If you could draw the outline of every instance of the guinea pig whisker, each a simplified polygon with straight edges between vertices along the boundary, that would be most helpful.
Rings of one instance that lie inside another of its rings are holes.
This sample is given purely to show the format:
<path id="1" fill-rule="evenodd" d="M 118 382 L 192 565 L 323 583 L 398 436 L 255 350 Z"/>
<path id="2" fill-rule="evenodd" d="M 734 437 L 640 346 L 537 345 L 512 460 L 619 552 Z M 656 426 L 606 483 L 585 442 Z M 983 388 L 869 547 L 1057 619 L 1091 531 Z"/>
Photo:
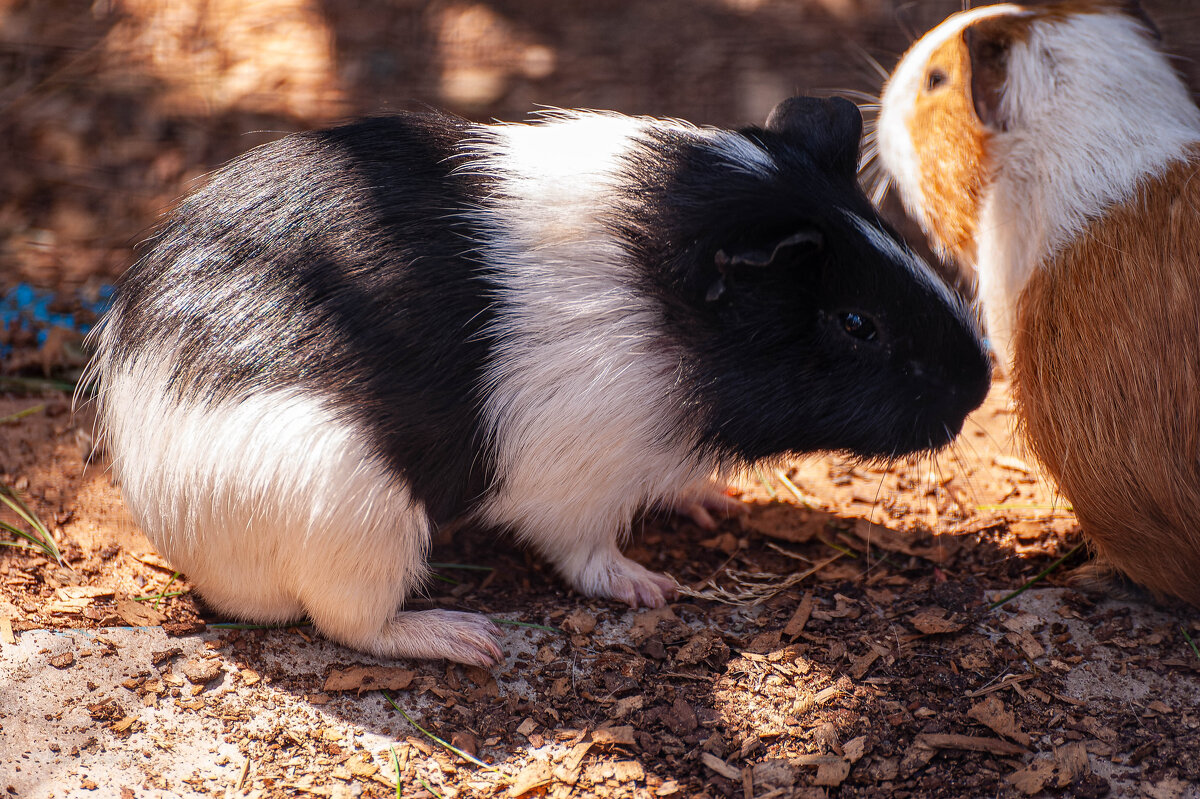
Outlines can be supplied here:
<path id="1" fill-rule="evenodd" d="M 854 101 L 864 101 L 858 105 L 860 110 L 864 108 L 879 109 L 881 102 L 880 95 L 859 90 L 849 89 L 832 89 L 831 91 Z"/>
<path id="2" fill-rule="evenodd" d="M 874 205 L 878 206 L 881 205 L 891 187 L 891 177 L 885 174 L 870 190 L 869 197 Z"/>
<path id="3" fill-rule="evenodd" d="M 880 63 L 876 58 L 861 45 L 856 43 L 851 46 L 855 53 L 865 61 L 867 65 L 885 81 L 888 79 L 890 73 Z"/>

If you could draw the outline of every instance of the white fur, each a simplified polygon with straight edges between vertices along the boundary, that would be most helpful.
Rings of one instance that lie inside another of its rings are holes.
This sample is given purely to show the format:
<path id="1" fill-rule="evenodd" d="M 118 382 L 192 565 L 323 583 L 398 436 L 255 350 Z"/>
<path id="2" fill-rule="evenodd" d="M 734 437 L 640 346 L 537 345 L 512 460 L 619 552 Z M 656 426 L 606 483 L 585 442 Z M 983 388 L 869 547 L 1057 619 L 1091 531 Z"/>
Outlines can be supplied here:
<path id="1" fill-rule="evenodd" d="M 979 293 L 1001 351 L 1011 357 L 1011 338 L 1017 299 L 1033 271 L 1111 206 L 1128 200 L 1143 182 L 1164 173 L 1170 165 L 1186 158 L 1188 147 L 1200 140 L 1200 115 L 1187 88 L 1159 49 L 1152 46 L 1136 21 L 1123 13 L 1079 15 L 1061 23 L 1037 23 L 1028 42 L 1015 44 L 1010 53 L 1007 82 L 1000 110 L 1009 127 L 992 138 L 995 179 L 983 200 L 979 228 Z"/>
<path id="2" fill-rule="evenodd" d="M 127 504 L 140 527 L 163 556 L 190 579 L 209 605 L 233 616 L 263 622 L 284 622 L 308 615 L 323 634 L 354 647 L 386 657 L 445 657 L 486 666 L 501 659 L 493 625 L 483 616 L 447 612 L 397 613 L 408 593 L 424 580 L 431 524 L 403 484 L 365 448 L 355 428 L 326 408 L 319 398 L 286 391 L 266 391 L 230 402 L 176 401 L 167 394 L 167 374 L 175 353 L 167 348 L 119 370 L 106 370 L 100 403 L 107 441 Z"/>
<path id="3" fill-rule="evenodd" d="M 1123 13 L 1082 13 L 1064 20 L 1034 20 L 1028 40 L 1013 43 L 1008 58 L 1007 79 L 999 110 L 1005 129 L 994 132 L 989 145 L 994 177 L 983 197 L 977 231 L 978 294 L 986 312 L 990 339 L 1007 364 L 1011 356 L 1011 335 L 1017 298 L 1033 271 L 1107 209 L 1130 198 L 1140 185 L 1186 157 L 1188 148 L 1200 140 L 1200 114 L 1186 86 L 1135 19 Z M 925 37 L 905 56 L 884 94 L 880 139 L 885 164 L 896 177 L 908 206 L 919 212 L 921 200 L 916 160 L 904 115 L 909 111 L 929 53 L 944 40 L 983 16 L 1024 13 L 1017 5 L 984 7 L 952 17 Z"/>
<path id="4" fill-rule="evenodd" d="M 693 441 L 677 440 L 677 431 L 690 429 L 673 397 L 681 357 L 652 334 L 662 326 L 656 308 L 636 286 L 627 256 L 606 231 L 597 211 L 609 207 L 622 156 L 652 121 L 587 114 L 533 126 L 492 127 L 477 146 L 488 161 L 475 167 L 504 177 L 502 191 L 475 220 L 489 232 L 484 255 L 499 286 L 493 332 L 501 336 L 501 345 L 488 370 L 485 417 L 497 450 L 500 491 L 480 514 L 489 523 L 513 528 L 519 537 L 537 547 L 580 592 L 650 605 L 661 604 L 672 583 L 621 556 L 617 546 L 640 507 L 672 503 L 711 475 L 715 466 L 696 459 Z M 679 126 L 690 135 L 709 137 L 705 130 Z"/>

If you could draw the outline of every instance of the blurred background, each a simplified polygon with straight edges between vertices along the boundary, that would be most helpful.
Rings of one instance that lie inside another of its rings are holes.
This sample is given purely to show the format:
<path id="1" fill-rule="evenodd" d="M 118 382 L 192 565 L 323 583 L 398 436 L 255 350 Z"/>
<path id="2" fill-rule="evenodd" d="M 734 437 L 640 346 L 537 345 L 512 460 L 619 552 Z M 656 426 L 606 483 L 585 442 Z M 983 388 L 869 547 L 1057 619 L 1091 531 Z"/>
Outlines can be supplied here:
<path id="1" fill-rule="evenodd" d="M 963 5 L 960 0 L 649 0 L 435 0 L 0 0 L 0 292 L 20 284 L 95 296 L 131 262 L 134 248 L 167 207 L 209 169 L 258 144 L 289 132 L 364 114 L 437 107 L 474 119 L 521 120 L 539 105 L 600 108 L 727 126 L 761 123 L 774 103 L 790 94 L 845 89 L 877 94 L 882 80 L 872 61 L 889 70 L 912 39 Z M 1191 0 L 1145 1 L 1195 87 L 1197 66 L 1190 56 L 1200 52 L 1200 12 Z"/>

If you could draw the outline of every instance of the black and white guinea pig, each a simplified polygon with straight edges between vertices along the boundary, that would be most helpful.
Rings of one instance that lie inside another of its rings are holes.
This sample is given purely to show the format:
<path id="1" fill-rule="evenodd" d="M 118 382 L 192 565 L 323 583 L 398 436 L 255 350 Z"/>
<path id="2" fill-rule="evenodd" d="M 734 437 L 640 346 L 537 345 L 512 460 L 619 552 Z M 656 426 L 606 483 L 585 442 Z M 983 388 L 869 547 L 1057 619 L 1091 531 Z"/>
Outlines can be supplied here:
<path id="1" fill-rule="evenodd" d="M 1200 607 L 1200 241 L 1200 109 L 1160 46 L 1156 29 L 1135 0 L 1072 0 L 1045 4 L 998 4 L 956 14 L 922 37 L 903 58 L 884 89 L 878 134 L 879 153 L 909 206 L 934 240 L 961 262 L 975 266 L 989 331 L 1011 372 L 1021 431 L 1068 499 L 1101 560 L 1157 592 L 1181 597 Z"/>
<path id="2" fill-rule="evenodd" d="M 794 98 L 779 105 L 765 127 L 733 131 L 606 113 L 555 112 L 536 124 L 479 125 L 436 114 L 405 114 L 289 136 L 235 160 L 179 205 L 122 282 L 98 337 L 94 364 L 100 424 L 128 505 L 152 542 L 214 608 L 243 619 L 275 623 L 307 615 L 325 636 L 379 656 L 441 658 L 487 666 L 502 659 L 494 626 L 482 615 L 446 611 L 398 612 L 424 578 L 432 527 L 459 519 L 509 531 L 544 555 L 573 587 L 587 595 L 656 607 L 672 595 L 674 582 L 625 558 L 617 547 L 640 508 L 685 506 L 713 495 L 712 477 L 782 453 L 837 450 L 868 458 L 891 458 L 947 444 L 986 394 L 991 371 L 976 323 L 966 305 L 879 219 L 855 180 L 862 119 L 847 101 Z"/>

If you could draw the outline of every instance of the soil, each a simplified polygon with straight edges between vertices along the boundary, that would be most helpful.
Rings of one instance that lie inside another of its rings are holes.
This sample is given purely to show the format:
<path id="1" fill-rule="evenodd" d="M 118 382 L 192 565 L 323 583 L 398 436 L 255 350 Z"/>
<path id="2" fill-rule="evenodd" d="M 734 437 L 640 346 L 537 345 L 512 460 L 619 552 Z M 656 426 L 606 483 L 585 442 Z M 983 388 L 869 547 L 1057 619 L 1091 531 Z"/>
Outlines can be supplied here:
<path id="1" fill-rule="evenodd" d="M 319 670 L 300 666 L 314 642 L 312 629 L 238 630 L 203 606 L 133 524 L 93 442 L 87 410 L 72 415 L 67 392 L 83 362 L 78 343 L 96 298 L 133 257 L 132 244 L 194 179 L 224 159 L 284 132 L 359 113 L 430 104 L 477 118 L 521 119 L 535 103 L 608 108 L 727 125 L 760 121 L 774 102 L 797 89 L 879 89 L 861 51 L 889 66 L 916 32 L 959 7 L 958 0 L 905 5 L 873 0 L 661 2 L 614 0 L 562 7 L 551 0 L 474 3 L 266 2 L 269 25 L 248 24 L 235 3 L 0 2 L 1 147 L 23 156 L 22 167 L 0 165 L 0 289 L 24 282 L 55 293 L 62 313 L 77 311 L 72 333 L 35 320 L 6 325 L 0 386 L 0 484 L 14 488 L 53 532 L 63 563 L 27 550 L 0 546 L 0 653 L 47 630 L 161 629 L 170 638 L 137 676 L 61 695 L 62 707 L 87 706 L 94 747 L 179 751 L 198 744 L 192 727 L 145 729 L 125 711 L 138 704 L 224 719 L 225 741 L 248 766 L 229 783 L 168 781 L 148 768 L 140 784 L 110 784 L 83 769 L 67 770 L 74 791 L 104 795 L 394 795 L 396 762 L 403 796 L 745 797 L 1200 796 L 1200 617 L 1194 608 L 1148 598 L 1130 586 L 1122 596 L 1094 592 L 1076 520 L 1015 442 L 1008 388 L 1001 380 L 953 448 L 934 456 L 884 467 L 819 456 L 750 476 L 735 489 L 752 511 L 707 531 L 682 518 L 646 518 L 636 528 L 626 554 L 679 580 L 683 596 L 666 610 L 637 612 L 570 593 L 539 559 L 486 531 L 460 530 L 437 541 L 432 557 L 442 578 L 412 606 L 459 608 L 529 625 L 495 674 L 442 663 L 381 663 L 338 647 Z M 273 721 L 267 684 L 296 707 L 331 709 L 342 722 L 392 742 L 373 750 L 326 730 Z M 1200 23 L 1186 3 L 1145 2 L 1177 52 L 1198 52 Z M 500 770 L 473 765 L 398 716 L 386 726 L 367 719 L 382 706 L 380 686 L 421 725 Z M 23 756 L 7 706 L 0 713 L 0 776 Z M 68 675 L 95 660 L 46 647 L 42 667 Z M 208 686 L 222 669 L 239 688 L 220 699 Z M 1047 569 L 1035 589 L 1000 603 Z M 278 39 L 291 58 L 272 56 Z"/>

